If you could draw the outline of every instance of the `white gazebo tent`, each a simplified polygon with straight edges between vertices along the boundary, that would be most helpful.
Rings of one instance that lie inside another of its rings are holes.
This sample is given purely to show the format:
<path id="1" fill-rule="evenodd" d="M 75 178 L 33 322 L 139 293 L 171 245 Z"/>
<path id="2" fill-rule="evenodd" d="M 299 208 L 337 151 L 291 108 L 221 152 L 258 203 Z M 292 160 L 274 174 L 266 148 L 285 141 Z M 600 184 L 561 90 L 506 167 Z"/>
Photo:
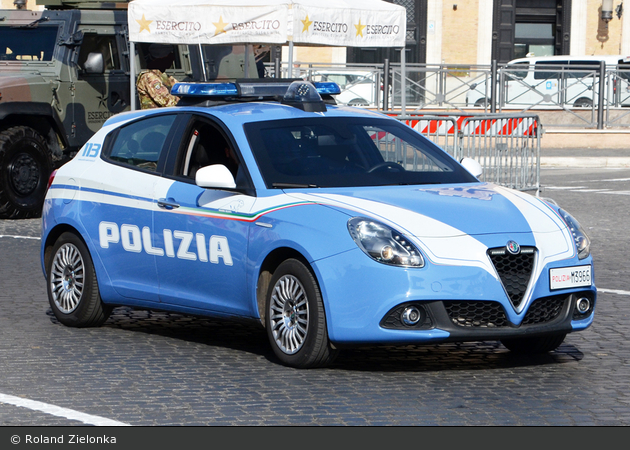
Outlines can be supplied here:
<path id="1" fill-rule="evenodd" d="M 293 67 L 293 44 L 357 47 L 392 47 L 401 49 L 402 82 L 401 89 L 405 91 L 405 75 L 406 8 L 379 0 L 179 0 L 132 0 L 128 7 L 128 19 L 131 60 L 131 108 L 135 110 L 135 42 L 199 45 L 206 44 L 289 44 L 289 68 Z M 402 95 L 402 112 L 405 113 L 405 95 Z"/>

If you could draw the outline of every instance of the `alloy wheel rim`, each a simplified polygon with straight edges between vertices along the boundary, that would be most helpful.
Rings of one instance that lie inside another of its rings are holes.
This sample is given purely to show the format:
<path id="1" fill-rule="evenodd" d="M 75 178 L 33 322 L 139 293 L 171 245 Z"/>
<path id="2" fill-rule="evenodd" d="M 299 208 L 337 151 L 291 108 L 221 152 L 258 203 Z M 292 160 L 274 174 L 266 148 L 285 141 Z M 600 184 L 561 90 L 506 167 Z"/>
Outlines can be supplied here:
<path id="1" fill-rule="evenodd" d="M 57 308 L 63 313 L 68 314 L 74 311 L 78 306 L 81 300 L 84 290 L 84 277 L 85 269 L 83 259 L 77 247 L 71 244 L 64 244 L 58 250 L 54 257 L 51 270 L 50 279 L 51 292 L 53 300 Z"/>
<path id="2" fill-rule="evenodd" d="M 278 280 L 275 285 L 271 296 L 270 309 L 270 317 L 271 329 L 276 345 L 286 354 L 296 354 L 302 347 L 306 339 L 308 333 L 309 317 L 309 310 L 307 296 L 304 288 L 298 279 L 292 275 L 285 275 Z"/>

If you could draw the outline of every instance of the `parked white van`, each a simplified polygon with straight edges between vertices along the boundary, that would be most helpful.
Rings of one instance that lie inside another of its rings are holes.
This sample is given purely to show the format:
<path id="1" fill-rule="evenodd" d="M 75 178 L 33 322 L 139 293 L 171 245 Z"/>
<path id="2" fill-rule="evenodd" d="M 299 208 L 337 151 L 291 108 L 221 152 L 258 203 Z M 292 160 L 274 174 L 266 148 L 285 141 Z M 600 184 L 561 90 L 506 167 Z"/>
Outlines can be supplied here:
<path id="1" fill-rule="evenodd" d="M 620 55 L 596 56 L 580 56 L 558 55 L 554 56 L 521 58 L 510 61 L 505 67 L 499 69 L 499 80 L 503 85 L 497 85 L 497 104 L 520 107 L 551 106 L 590 107 L 598 103 L 598 91 L 600 62 L 604 61 L 608 70 L 612 66 L 616 66 L 624 58 Z M 484 106 L 490 103 L 490 82 L 472 86 L 466 95 L 466 106 Z M 614 89 L 628 88 L 627 80 L 614 77 Z M 625 103 L 630 103 L 630 99 L 625 99 Z"/>

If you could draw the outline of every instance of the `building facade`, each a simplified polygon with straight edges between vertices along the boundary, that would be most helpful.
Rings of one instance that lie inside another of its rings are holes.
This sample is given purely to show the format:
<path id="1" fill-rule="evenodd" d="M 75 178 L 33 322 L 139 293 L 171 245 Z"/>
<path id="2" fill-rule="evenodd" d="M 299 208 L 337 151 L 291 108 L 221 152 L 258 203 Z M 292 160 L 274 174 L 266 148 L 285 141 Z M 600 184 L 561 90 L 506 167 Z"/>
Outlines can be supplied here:
<path id="1" fill-rule="evenodd" d="M 623 0 L 385 0 L 405 7 L 407 12 L 407 26 L 406 59 L 407 63 L 489 65 L 494 60 L 501 63 L 530 54 L 534 56 L 561 55 L 615 55 L 630 56 L 630 3 L 628 11 L 624 11 Z M 399 50 L 386 48 L 296 47 L 294 51 L 294 61 L 326 63 L 360 63 L 381 64 L 386 58 L 393 62 L 398 62 L 400 58 Z M 28 9 L 43 9 L 33 0 L 17 0 Z M 613 11 L 610 21 L 602 21 L 602 8 L 604 4 Z M 15 9 L 15 0 L 1 0 L 2 8 Z M 272 52 L 286 60 L 286 48 Z"/>
<path id="2" fill-rule="evenodd" d="M 406 61 L 410 63 L 488 65 L 494 60 L 501 63 L 523 56 L 572 55 L 630 55 L 630 10 L 624 11 L 623 0 L 500 0 L 387 0 L 406 7 L 408 21 L 407 30 Z M 295 59 L 300 61 L 342 63 L 382 63 L 386 57 L 392 62 L 399 61 L 398 49 L 365 48 L 361 49 L 341 49 L 335 48 L 321 49 L 301 48 L 296 50 Z M 607 21 L 602 20 L 602 3 L 612 4 L 612 18 Z"/>

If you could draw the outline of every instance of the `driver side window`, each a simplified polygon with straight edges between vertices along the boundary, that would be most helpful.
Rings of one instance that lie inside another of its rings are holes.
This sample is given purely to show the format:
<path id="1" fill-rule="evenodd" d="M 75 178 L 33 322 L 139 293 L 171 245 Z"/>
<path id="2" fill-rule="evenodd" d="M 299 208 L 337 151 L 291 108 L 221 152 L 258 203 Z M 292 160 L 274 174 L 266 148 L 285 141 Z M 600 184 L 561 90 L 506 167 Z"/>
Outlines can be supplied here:
<path id="1" fill-rule="evenodd" d="M 115 35 L 106 35 L 91 33 L 86 33 L 84 36 L 79 55 L 79 66 L 85 71 L 85 65 L 89 55 L 92 53 L 102 54 L 103 58 L 103 68 L 105 72 L 113 70 L 121 70 L 121 64 Z"/>
<path id="2" fill-rule="evenodd" d="M 237 179 L 239 163 L 236 153 L 218 128 L 208 123 L 202 121 L 198 121 L 193 124 L 187 140 L 185 140 L 185 150 L 182 156 L 181 167 L 179 175 L 194 180 L 196 173 L 200 168 L 216 164 L 221 164 L 226 166 L 232 174 L 235 180 Z"/>

